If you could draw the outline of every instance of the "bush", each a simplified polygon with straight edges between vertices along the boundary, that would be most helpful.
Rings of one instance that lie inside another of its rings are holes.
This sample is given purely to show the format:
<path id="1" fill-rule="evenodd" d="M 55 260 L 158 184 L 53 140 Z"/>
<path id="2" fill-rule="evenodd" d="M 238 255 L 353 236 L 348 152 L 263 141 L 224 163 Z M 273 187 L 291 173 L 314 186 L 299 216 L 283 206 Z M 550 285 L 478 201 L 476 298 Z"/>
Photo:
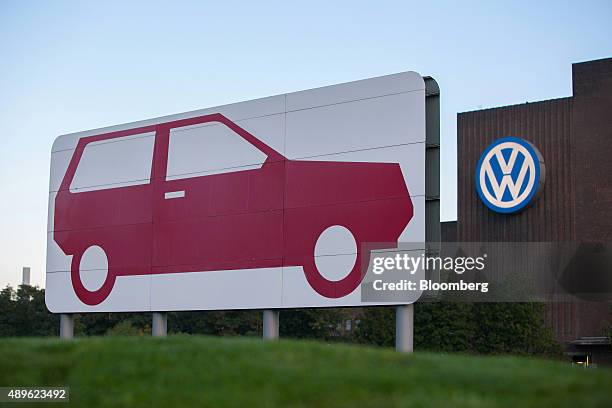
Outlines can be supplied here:
<path id="1" fill-rule="evenodd" d="M 414 340 L 416 349 L 423 350 L 449 352 L 463 352 L 487 354 L 527 354 L 553 356 L 560 354 L 561 347 L 554 339 L 550 328 L 546 326 L 544 319 L 544 305 L 536 303 L 453 303 L 436 302 L 415 304 L 415 327 Z M 393 347 L 395 339 L 395 307 L 375 307 L 364 309 L 360 324 L 355 335 L 355 342 Z"/>
<path id="2" fill-rule="evenodd" d="M 519 354 L 556 355 L 561 351 L 544 321 L 544 305 L 533 303 L 437 303 L 419 303 L 415 305 L 415 348 L 420 350 L 498 354 L 502 353 Z M 343 341 L 393 347 L 395 340 L 395 307 L 371 307 L 367 308 L 342 308 L 281 310 L 280 337 L 317 339 L 327 341 Z M 8 286 L 0 292 L 0 336 L 58 336 L 59 316 L 47 311 L 44 300 L 44 289 L 24 285 L 15 290 Z M 262 336 L 262 313 L 256 310 L 243 311 L 173 312 L 168 314 L 169 333 L 203 334 L 219 336 L 233 336 L 237 335 Z M 146 335 L 150 333 L 151 313 L 89 313 L 77 315 L 75 319 L 75 334 L 80 335 Z M 345 327 L 347 319 L 357 323 L 350 330 Z"/>
<path id="3" fill-rule="evenodd" d="M 127 319 L 129 320 L 124 320 L 118 323 L 111 328 L 107 330 L 106 334 L 112 336 L 129 336 L 142 335 L 144 334 L 142 330 L 134 326 L 131 320 Z"/>

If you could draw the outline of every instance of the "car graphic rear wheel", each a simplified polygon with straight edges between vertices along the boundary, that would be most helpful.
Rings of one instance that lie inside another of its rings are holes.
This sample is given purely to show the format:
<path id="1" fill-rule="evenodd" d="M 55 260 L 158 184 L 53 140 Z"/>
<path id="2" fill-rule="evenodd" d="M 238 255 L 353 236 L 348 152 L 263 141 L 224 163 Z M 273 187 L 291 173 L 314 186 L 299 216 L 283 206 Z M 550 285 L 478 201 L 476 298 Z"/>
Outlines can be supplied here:
<path id="1" fill-rule="evenodd" d="M 74 255 L 72 260 L 71 271 L 72 284 L 76 294 L 83 303 L 90 305 L 97 305 L 106 299 L 112 290 L 115 280 L 115 276 L 112 272 L 109 266 L 108 258 L 105 251 L 99 245 L 91 245 L 85 250 Z"/>
<path id="2" fill-rule="evenodd" d="M 362 280 L 361 265 L 361 251 L 359 241 L 351 230 L 344 226 L 338 225 L 333 225 L 322 230 L 317 237 L 313 245 L 312 252 L 313 256 L 304 264 L 304 272 L 311 287 L 321 295 L 330 298 L 336 298 L 343 297 L 353 292 Z"/>

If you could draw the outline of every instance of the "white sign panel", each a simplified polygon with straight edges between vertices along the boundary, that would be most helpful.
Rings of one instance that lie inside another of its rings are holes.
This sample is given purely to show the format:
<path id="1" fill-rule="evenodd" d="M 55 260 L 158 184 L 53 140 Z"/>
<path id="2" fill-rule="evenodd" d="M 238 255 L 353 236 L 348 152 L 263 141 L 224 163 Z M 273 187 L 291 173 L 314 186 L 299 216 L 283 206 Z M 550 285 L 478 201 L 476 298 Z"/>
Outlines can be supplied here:
<path id="1" fill-rule="evenodd" d="M 370 257 L 369 248 L 395 248 L 398 241 L 425 242 L 425 86 L 420 74 L 408 72 L 288 94 L 57 137 L 52 149 L 49 203 L 46 296 L 47 307 L 53 312 L 142 311 L 278 308 L 370 305 L 361 301 L 361 285 Z"/>

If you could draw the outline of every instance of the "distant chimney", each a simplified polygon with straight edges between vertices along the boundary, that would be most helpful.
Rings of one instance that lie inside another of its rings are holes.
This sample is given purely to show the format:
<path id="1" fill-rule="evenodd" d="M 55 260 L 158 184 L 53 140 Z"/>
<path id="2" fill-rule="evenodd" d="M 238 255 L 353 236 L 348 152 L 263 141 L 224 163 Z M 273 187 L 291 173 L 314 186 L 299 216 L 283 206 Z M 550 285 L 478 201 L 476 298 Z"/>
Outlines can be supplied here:
<path id="1" fill-rule="evenodd" d="M 30 267 L 23 267 L 22 270 L 22 285 L 30 285 Z"/>

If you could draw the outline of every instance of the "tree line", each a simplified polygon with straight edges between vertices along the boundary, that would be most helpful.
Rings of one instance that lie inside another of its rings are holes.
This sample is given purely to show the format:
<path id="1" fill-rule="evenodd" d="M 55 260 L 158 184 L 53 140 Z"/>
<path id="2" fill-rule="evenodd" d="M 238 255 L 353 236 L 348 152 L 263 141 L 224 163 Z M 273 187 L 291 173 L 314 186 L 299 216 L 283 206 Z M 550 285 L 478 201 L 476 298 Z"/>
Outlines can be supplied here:
<path id="1" fill-rule="evenodd" d="M 460 303 L 427 302 L 415 304 L 414 339 L 415 349 L 448 352 L 559 355 L 560 349 L 544 319 L 544 305 L 537 303 Z M 393 347 L 395 336 L 395 308 L 382 306 L 362 308 L 287 309 L 280 312 L 280 334 L 281 338 L 314 339 L 329 342 L 340 342 L 366 344 Z M 0 337 L 41 336 L 58 336 L 60 317 L 47 311 L 44 299 L 44 289 L 21 284 L 17 289 L 8 286 L 0 292 Z M 168 313 L 168 334 L 197 334 L 217 336 L 260 336 L 262 331 L 262 320 L 261 311 L 251 310 L 235 311 L 193 311 Z M 77 315 L 75 319 L 75 336 L 126 335 L 150 335 L 151 313 L 89 313 Z"/>

